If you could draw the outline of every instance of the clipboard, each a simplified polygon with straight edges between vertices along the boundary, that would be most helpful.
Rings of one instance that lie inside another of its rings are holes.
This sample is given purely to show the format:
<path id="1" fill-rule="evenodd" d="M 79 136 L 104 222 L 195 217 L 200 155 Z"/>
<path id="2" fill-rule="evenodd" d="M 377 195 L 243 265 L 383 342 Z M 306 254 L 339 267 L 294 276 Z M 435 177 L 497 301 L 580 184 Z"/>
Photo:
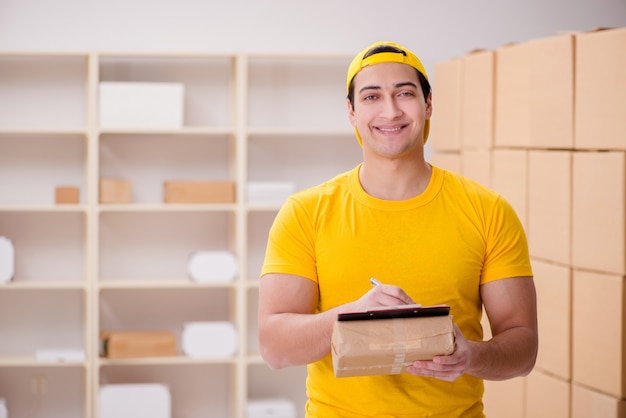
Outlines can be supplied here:
<path id="1" fill-rule="evenodd" d="M 347 312 L 339 313 L 337 319 L 339 321 L 368 320 L 384 319 L 403 318 L 442 316 L 449 315 L 451 306 L 443 304 L 439 305 L 423 306 L 417 305 L 404 305 L 380 307 L 358 312 Z"/>

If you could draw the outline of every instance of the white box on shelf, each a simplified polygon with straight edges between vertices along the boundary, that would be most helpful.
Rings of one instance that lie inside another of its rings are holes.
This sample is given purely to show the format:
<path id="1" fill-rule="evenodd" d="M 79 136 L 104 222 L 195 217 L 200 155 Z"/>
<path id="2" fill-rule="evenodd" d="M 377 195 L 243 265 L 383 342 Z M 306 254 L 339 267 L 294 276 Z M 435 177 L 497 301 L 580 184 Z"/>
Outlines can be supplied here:
<path id="1" fill-rule="evenodd" d="M 249 399 L 246 406 L 246 418 L 296 418 L 297 416 L 295 404 L 287 399 L 271 398 L 265 399 Z"/>
<path id="2" fill-rule="evenodd" d="M 190 278 L 197 282 L 204 282 L 221 283 L 233 281 L 237 275 L 238 271 L 237 259 L 233 253 L 229 251 L 199 251 L 192 254 L 189 260 L 188 267 L 188 273 Z"/>
<path id="3" fill-rule="evenodd" d="M 193 357 L 230 356 L 236 354 L 237 350 L 237 332 L 233 323 L 225 321 L 209 321 L 207 322 L 192 322 L 185 324 L 182 334 L 182 350 L 187 356 Z"/>
<path id="4" fill-rule="evenodd" d="M 161 384 L 109 384 L 100 386 L 100 418 L 171 418 L 171 396 L 168 386 Z"/>
<path id="5" fill-rule="evenodd" d="M 180 83 L 124 82 L 100 82 L 100 101 L 99 111 L 101 128 L 118 129 L 130 128 L 135 129 L 179 129 L 183 127 L 184 104 L 184 85 Z"/>
<path id="6" fill-rule="evenodd" d="M 14 275 L 15 251 L 11 240 L 6 237 L 0 236 L 0 283 L 4 283 L 8 282 L 12 280 Z"/>
<path id="7" fill-rule="evenodd" d="M 35 356 L 38 361 L 53 362 L 80 362 L 85 361 L 85 354 L 84 350 L 80 349 L 41 349 L 36 351 Z"/>
<path id="8" fill-rule="evenodd" d="M 272 203 L 281 204 L 291 195 L 295 192 L 295 183 L 291 182 L 281 182 L 276 181 L 272 182 L 247 182 L 247 199 L 249 203 Z"/>

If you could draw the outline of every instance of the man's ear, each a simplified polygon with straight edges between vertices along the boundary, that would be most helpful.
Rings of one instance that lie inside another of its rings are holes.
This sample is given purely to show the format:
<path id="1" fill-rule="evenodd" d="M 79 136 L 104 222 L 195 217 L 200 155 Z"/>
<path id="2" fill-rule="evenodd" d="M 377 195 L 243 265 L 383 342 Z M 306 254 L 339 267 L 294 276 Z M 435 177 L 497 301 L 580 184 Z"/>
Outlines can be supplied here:
<path id="1" fill-rule="evenodd" d="M 432 91 L 430 91 L 428 96 L 426 100 L 426 119 L 430 119 L 430 118 L 432 115 Z"/>
<path id="2" fill-rule="evenodd" d="M 349 99 L 346 99 L 348 110 L 349 120 L 352 126 L 355 127 L 356 127 L 356 125 L 354 111 L 353 107 Z"/>

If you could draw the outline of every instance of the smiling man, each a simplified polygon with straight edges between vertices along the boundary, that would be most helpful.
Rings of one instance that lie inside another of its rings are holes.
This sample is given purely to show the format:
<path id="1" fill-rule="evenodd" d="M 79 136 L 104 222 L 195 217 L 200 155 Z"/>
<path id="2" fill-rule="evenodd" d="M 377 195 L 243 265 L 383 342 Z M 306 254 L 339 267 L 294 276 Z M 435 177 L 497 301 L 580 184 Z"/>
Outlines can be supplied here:
<path id="1" fill-rule="evenodd" d="M 308 364 L 306 417 L 311 418 L 348 417 L 484 417 L 482 400 L 484 379 L 500 380 L 526 375 L 533 369 L 537 351 L 536 297 L 525 233 L 513 209 L 500 195 L 466 178 L 429 164 L 423 154 L 433 107 L 428 77 L 419 59 L 407 49 L 390 42 L 377 42 L 357 55 L 347 71 L 348 115 L 363 151 L 363 162 L 349 172 L 343 173 L 318 186 L 294 194 L 278 212 L 270 232 L 259 288 L 259 334 L 262 357 L 271 368 Z M 402 374 L 335 378 L 331 354 L 331 336 L 337 313 L 413 303 L 450 305 L 455 324 L 455 353 L 409 364 Z M 484 342 L 481 321 L 483 305 L 488 316 L 493 337 Z M 383 284 L 371 288 L 369 277 L 377 277 Z"/>

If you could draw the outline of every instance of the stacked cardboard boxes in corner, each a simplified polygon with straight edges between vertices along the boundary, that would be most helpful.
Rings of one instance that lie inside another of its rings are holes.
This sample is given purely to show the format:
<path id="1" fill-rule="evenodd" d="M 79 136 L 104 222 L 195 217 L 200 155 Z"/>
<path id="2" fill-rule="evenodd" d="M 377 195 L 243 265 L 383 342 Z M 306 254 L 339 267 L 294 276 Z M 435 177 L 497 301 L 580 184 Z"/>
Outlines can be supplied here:
<path id="1" fill-rule="evenodd" d="M 486 382 L 485 407 L 488 416 L 511 416 L 511 405 L 518 405 L 515 417 L 526 418 L 626 418 L 626 71 L 626 27 L 558 35 L 504 46 L 492 51 L 474 52 L 435 66 L 434 91 L 436 95 L 430 143 L 433 153 L 431 162 L 470 177 L 501 193 L 515 208 L 527 232 L 537 290 L 540 344 L 536 367 L 528 377 L 502 382 Z"/>

